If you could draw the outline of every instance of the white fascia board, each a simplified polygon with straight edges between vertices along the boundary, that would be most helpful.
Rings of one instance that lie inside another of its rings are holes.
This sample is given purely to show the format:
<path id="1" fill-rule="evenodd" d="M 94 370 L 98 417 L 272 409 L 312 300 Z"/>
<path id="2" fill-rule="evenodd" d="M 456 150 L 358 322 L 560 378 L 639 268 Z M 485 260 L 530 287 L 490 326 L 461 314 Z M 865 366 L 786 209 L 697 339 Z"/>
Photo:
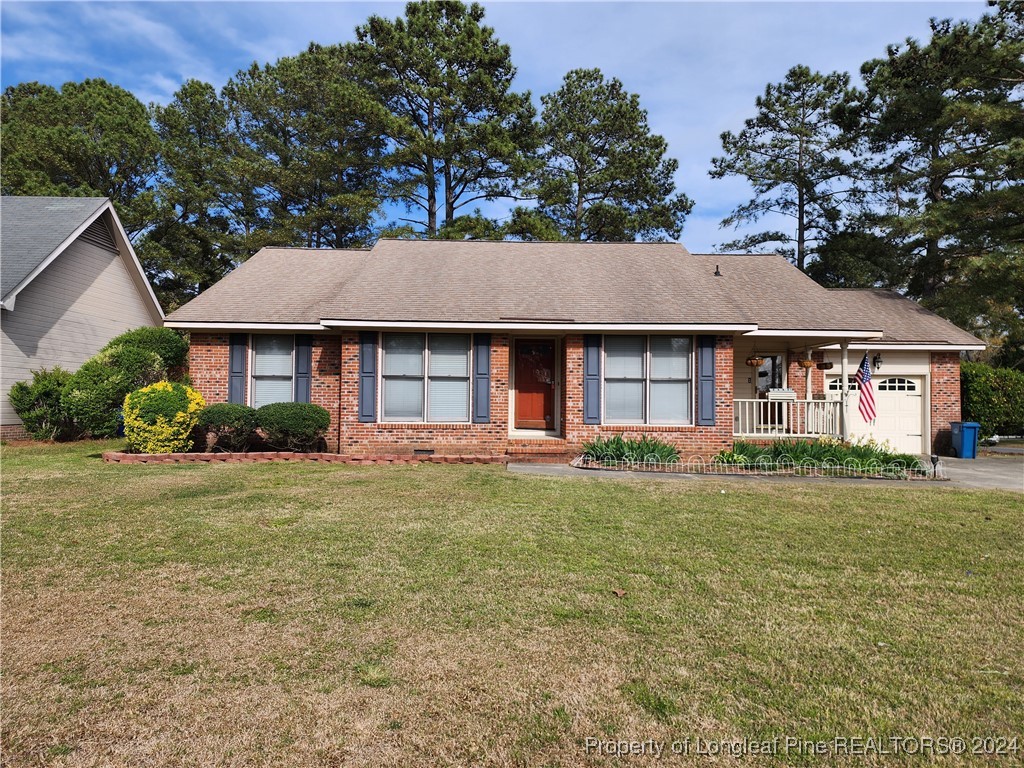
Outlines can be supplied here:
<path id="1" fill-rule="evenodd" d="M 155 311 L 158 322 L 162 322 L 165 315 L 148 278 L 132 246 L 131 242 L 118 217 L 111 201 L 108 200 L 101 208 L 101 212 L 109 210 L 113 221 L 129 258 L 125 260 L 123 252 L 122 257 L 128 267 L 136 270 L 145 288 L 152 307 Z"/>
<path id="2" fill-rule="evenodd" d="M 255 331 L 322 331 L 329 330 L 324 325 L 313 323 L 270 323 L 250 322 L 246 323 L 228 322 L 208 322 L 164 320 L 165 327 L 187 330 L 236 331 L 250 332 Z"/>
<path id="3" fill-rule="evenodd" d="M 718 324 L 669 324 L 633 323 L 604 323 L 514 322 L 505 323 L 497 322 L 443 322 L 397 321 L 333 320 L 322 319 L 322 326 L 342 328 L 396 329 L 453 329 L 468 330 L 481 329 L 503 331 L 536 331 L 603 332 L 740 332 L 756 329 L 756 325 Z"/>
<path id="4" fill-rule="evenodd" d="M 80 225 L 64 240 L 3 299 L 4 307 L 9 310 L 13 310 L 15 300 L 17 295 L 25 288 L 43 271 L 72 243 L 95 221 L 101 216 L 110 204 L 109 200 L 102 205 Z"/>
<path id="5" fill-rule="evenodd" d="M 982 344 L 969 345 L 965 344 L 959 344 L 923 343 L 919 344 L 907 343 L 877 342 L 873 344 L 861 343 L 853 343 L 848 346 L 849 350 L 867 351 L 871 350 L 918 351 L 982 351 L 986 349 L 986 345 Z M 837 344 L 818 347 L 824 350 L 836 350 L 840 348 Z"/>
<path id="6" fill-rule="evenodd" d="M 770 329 L 762 330 L 758 329 L 744 334 L 744 336 L 771 337 L 831 338 L 866 339 L 881 337 L 884 331 L 854 330 L 816 330 L 786 329 L 780 330 Z"/>
<path id="7" fill-rule="evenodd" d="M 119 253 L 127 268 L 136 270 L 147 292 L 145 298 L 151 303 L 151 310 L 155 310 L 155 319 L 159 322 L 163 320 L 164 314 L 150 283 L 133 249 L 126 233 L 113 207 L 112 202 L 108 199 L 58 246 L 3 299 L 3 307 L 13 312 L 16 296 L 25 288 L 44 270 L 92 224 L 109 210 L 128 256 L 119 248 Z"/>

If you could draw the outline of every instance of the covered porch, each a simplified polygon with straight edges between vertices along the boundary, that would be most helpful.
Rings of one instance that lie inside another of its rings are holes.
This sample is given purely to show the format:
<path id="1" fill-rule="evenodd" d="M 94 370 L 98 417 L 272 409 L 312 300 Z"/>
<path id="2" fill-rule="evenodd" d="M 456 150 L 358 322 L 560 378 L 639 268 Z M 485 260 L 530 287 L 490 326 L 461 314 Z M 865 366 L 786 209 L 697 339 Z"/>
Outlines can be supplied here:
<path id="1" fill-rule="evenodd" d="M 734 385 L 733 436 L 742 439 L 769 439 L 834 437 L 847 440 L 848 435 L 850 386 L 859 360 L 853 360 L 849 347 L 850 341 L 861 341 L 878 335 L 872 332 L 846 332 L 841 335 L 825 331 L 784 331 L 758 330 L 735 338 L 734 355 Z M 834 392 L 828 391 L 825 384 L 826 371 L 841 382 Z M 838 345 L 838 349 L 822 349 Z"/>

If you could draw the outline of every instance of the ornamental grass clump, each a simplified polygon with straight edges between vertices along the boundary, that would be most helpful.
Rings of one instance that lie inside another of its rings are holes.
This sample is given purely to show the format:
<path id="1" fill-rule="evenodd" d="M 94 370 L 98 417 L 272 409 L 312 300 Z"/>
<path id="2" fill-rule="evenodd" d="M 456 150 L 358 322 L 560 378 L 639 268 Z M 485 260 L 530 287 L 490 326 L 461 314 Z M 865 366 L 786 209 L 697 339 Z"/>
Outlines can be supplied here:
<path id="1" fill-rule="evenodd" d="M 792 464 L 812 463 L 819 466 L 827 463 L 863 471 L 916 469 L 922 466 L 918 457 L 894 452 L 889 445 L 869 438 L 844 442 L 838 438 L 822 437 L 816 441 L 798 440 L 777 440 L 761 445 L 736 441 L 731 451 L 720 452 L 713 459 L 714 464 L 744 466 L 762 463 L 776 464 L 780 461 Z"/>
<path id="2" fill-rule="evenodd" d="M 189 451 L 193 444 L 192 434 L 197 424 L 199 415 L 206 404 L 201 394 L 193 388 L 180 384 L 160 381 L 132 392 L 125 397 L 123 406 L 125 435 L 130 451 L 140 453 L 174 453 Z"/>
<path id="3" fill-rule="evenodd" d="M 591 441 L 584 442 L 582 447 L 584 458 L 610 465 L 621 462 L 638 463 L 675 463 L 680 459 L 676 447 L 659 439 L 643 435 L 638 439 L 623 438 L 620 434 L 607 438 L 598 437 Z"/>

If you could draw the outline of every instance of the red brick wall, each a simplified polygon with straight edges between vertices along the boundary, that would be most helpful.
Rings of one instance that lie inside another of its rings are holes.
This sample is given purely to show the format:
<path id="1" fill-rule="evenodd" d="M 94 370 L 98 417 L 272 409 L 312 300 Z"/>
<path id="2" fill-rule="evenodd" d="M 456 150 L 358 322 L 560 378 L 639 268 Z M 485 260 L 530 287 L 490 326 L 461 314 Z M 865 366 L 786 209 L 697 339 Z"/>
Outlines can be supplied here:
<path id="1" fill-rule="evenodd" d="M 417 449 L 433 450 L 440 454 L 473 453 L 477 454 L 504 453 L 508 440 L 509 340 L 507 335 L 493 334 L 491 342 L 490 424 L 453 424 L 449 425 L 413 424 L 362 423 L 358 421 L 358 367 L 359 361 L 358 334 L 353 332 L 341 335 L 341 395 L 337 415 L 341 452 L 392 453 L 411 453 Z"/>
<path id="2" fill-rule="evenodd" d="M 189 372 L 193 387 L 201 393 L 208 404 L 226 402 L 228 398 L 229 374 L 229 334 L 194 333 L 190 333 Z"/>
<path id="3" fill-rule="evenodd" d="M 364 423 L 358 422 L 358 332 L 336 334 L 313 334 L 312 402 L 326 408 L 332 417 L 327 439 L 328 450 L 350 453 L 411 453 L 417 449 L 433 450 L 440 454 L 483 454 L 504 453 L 509 444 L 509 335 L 492 334 L 491 367 L 490 423 L 449 425 Z M 561 356 L 560 417 L 562 432 L 569 449 L 575 450 L 583 441 L 597 435 L 622 434 L 635 437 L 645 432 L 676 444 L 684 456 L 698 455 L 709 456 L 732 445 L 733 413 L 733 349 L 731 336 L 716 337 L 716 425 L 712 427 L 613 427 L 583 424 L 583 347 L 581 334 L 564 337 Z M 191 334 L 190 373 L 195 386 L 209 403 L 227 401 L 228 392 L 229 334 Z"/>
<path id="4" fill-rule="evenodd" d="M 583 424 L 583 337 L 579 335 L 565 336 L 564 387 L 563 432 L 568 443 L 575 446 L 598 435 L 605 436 L 616 434 L 632 437 L 648 434 L 674 444 L 684 458 L 697 455 L 708 457 L 733 445 L 733 341 L 731 336 L 716 336 L 715 364 L 716 422 L 715 426 L 616 426 Z M 694 369 L 695 385 L 700 372 Z"/>
<path id="5" fill-rule="evenodd" d="M 0 440 L 19 440 L 28 439 L 29 435 L 22 424 L 15 424 L 0 426 Z"/>
<path id="6" fill-rule="evenodd" d="M 809 399 L 806 390 L 806 373 L 804 368 L 799 365 L 800 360 L 805 359 L 806 355 L 802 352 L 796 353 L 790 352 L 788 356 L 788 366 L 787 375 L 788 387 L 794 390 L 798 400 Z M 824 372 L 815 368 L 811 368 L 811 399 L 814 394 L 821 394 L 824 390 Z M 820 351 L 814 351 L 811 357 L 813 362 L 818 363 L 824 361 L 824 353 Z"/>
<path id="7" fill-rule="evenodd" d="M 930 362 L 931 384 L 930 388 L 931 408 L 931 426 L 932 452 L 947 455 L 951 453 L 950 421 L 961 421 L 960 360 L 959 352 L 932 352 Z"/>

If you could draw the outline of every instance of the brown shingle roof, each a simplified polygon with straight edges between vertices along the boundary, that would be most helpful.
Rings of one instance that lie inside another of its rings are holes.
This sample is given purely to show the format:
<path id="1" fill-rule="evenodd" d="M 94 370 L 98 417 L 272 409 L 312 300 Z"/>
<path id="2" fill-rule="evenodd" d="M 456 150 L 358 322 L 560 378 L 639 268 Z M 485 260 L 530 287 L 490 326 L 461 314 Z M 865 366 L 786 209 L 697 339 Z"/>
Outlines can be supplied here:
<path id="1" fill-rule="evenodd" d="M 692 254 L 677 243 L 559 243 L 466 241 L 381 240 L 370 250 L 264 249 L 203 294 L 169 316 L 171 322 L 256 324 L 261 323 L 315 324 L 321 321 L 459 323 L 490 325 L 531 322 L 591 324 L 701 324 L 756 325 L 761 329 L 792 330 L 878 331 L 916 339 L 930 334 L 951 339 L 973 338 L 910 301 L 894 302 L 872 293 L 872 303 L 848 300 L 852 293 L 825 290 L 780 256 L 757 254 Z"/>
<path id="2" fill-rule="evenodd" d="M 891 291 L 876 289 L 863 290 L 843 289 L 829 291 L 839 310 L 867 316 L 885 331 L 881 341 L 887 343 L 972 345 L 984 344 L 981 340 L 913 301 Z"/>

